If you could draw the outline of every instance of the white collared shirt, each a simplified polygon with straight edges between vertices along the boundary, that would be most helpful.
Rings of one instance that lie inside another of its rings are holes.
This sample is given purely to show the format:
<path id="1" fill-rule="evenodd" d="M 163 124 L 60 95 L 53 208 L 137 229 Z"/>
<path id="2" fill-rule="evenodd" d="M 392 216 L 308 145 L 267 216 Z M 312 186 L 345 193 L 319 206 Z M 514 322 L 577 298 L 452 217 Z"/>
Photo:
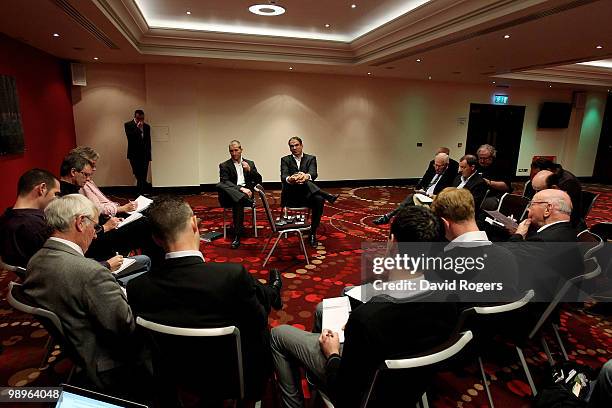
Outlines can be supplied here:
<path id="1" fill-rule="evenodd" d="M 456 247 L 466 247 L 485 246 L 493 244 L 489 239 L 485 231 L 469 231 L 459 236 L 452 240 L 449 244 L 445 246 L 444 251 L 445 252 L 452 249 Z M 469 243 L 469 246 L 464 244 Z"/>
<path id="2" fill-rule="evenodd" d="M 440 174 L 435 174 L 427 190 L 426 191 L 426 195 L 431 196 L 432 196 L 436 186 L 440 180 L 444 172 Z"/>
<path id="3" fill-rule="evenodd" d="M 302 158 L 303 160 L 303 152 L 299 157 L 294 155 L 292 155 L 297 165 L 298 171 L 299 171 Z"/>
<path id="4" fill-rule="evenodd" d="M 463 176 L 461 176 L 461 182 L 457 187 L 458 189 L 463 188 L 464 188 L 465 185 L 475 173 L 471 173 L 473 174 L 471 175 L 466 179 L 465 180 Z"/>
<path id="5" fill-rule="evenodd" d="M 196 256 L 200 257 L 205 263 L 205 259 L 200 251 L 192 250 L 185 250 L 183 251 L 178 251 L 166 253 L 165 258 L 166 259 L 182 258 L 183 257 Z"/>
<path id="6" fill-rule="evenodd" d="M 244 170 L 242 166 L 242 159 L 238 162 L 232 160 L 233 163 L 237 173 L 237 180 L 236 184 L 239 186 L 244 186 L 246 185 L 244 173 Z"/>
<path id="7" fill-rule="evenodd" d="M 569 220 L 560 220 L 562 221 L 558 221 L 548 224 L 547 224 L 541 227 L 537 230 L 537 233 L 539 233 L 549 227 L 556 224 L 563 223 L 568 223 L 571 221 Z"/>
<path id="8" fill-rule="evenodd" d="M 76 251 L 81 255 L 84 256 L 83 250 L 80 246 L 73 242 L 68 240 L 56 237 L 50 237 L 49 240 L 51 240 L 62 243 L 70 247 Z"/>

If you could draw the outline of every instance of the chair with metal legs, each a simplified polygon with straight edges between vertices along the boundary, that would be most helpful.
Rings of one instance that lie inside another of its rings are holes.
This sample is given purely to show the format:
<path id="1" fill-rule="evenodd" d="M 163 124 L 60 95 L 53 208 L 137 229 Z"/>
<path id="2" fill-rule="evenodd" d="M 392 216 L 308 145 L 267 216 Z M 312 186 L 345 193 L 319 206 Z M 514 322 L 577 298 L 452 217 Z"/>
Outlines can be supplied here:
<path id="1" fill-rule="evenodd" d="M 274 218 L 266 197 L 265 191 L 262 186 L 259 184 L 255 186 L 255 190 L 258 194 L 260 198 L 269 223 L 270 224 L 271 232 L 269 237 L 261 252 L 263 254 L 276 233 L 277 237 L 263 264 L 265 266 L 276 248 L 281 238 L 291 233 L 296 233 L 298 236 L 300 245 L 305 257 L 306 264 L 309 264 L 308 254 L 307 253 L 303 238 L 303 232 L 310 231 L 310 223 L 306 222 L 302 223 L 294 223 L 286 224 L 283 222 L 276 222 Z"/>

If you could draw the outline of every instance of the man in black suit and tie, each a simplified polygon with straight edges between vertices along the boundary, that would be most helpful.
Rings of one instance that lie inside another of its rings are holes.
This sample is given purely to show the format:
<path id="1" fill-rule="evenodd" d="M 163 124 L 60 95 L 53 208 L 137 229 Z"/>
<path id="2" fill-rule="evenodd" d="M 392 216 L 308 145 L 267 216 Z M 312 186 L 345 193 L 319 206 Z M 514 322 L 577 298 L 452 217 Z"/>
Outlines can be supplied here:
<path id="1" fill-rule="evenodd" d="M 235 235 L 230 248 L 235 249 L 240 246 L 240 238 L 243 232 L 244 214 L 244 207 L 250 207 L 254 206 L 253 193 L 254 186 L 262 182 L 262 176 L 258 173 L 254 162 L 246 159 L 242 158 L 242 150 L 241 143 L 236 140 L 232 140 L 229 145 L 230 159 L 219 164 L 220 182 L 216 185 L 219 195 L 219 203 L 223 208 L 232 207 L 234 231 Z"/>
<path id="2" fill-rule="evenodd" d="M 268 316 L 271 306 L 279 310 L 282 306 L 280 291 L 282 285 L 279 270 L 271 269 L 268 285 L 260 284 L 241 264 L 227 263 L 206 263 L 199 249 L 200 244 L 198 221 L 189 205 L 182 198 L 171 196 L 161 196 L 156 199 L 148 210 L 154 238 L 166 251 L 165 260 L 150 272 L 128 282 L 127 290 L 130 304 L 135 315 L 159 323 L 178 327 L 205 328 L 235 325 L 240 330 L 247 397 L 257 398 L 261 396 L 262 388 L 272 368 L 269 339 Z M 209 384 L 208 379 L 204 380 L 207 371 L 191 365 L 193 377 L 201 384 Z M 185 350 L 184 345 L 177 350 L 192 361 L 197 361 L 198 350 Z M 215 370 L 210 381 L 224 377 Z M 220 362 L 228 356 L 219 355 Z"/>
<path id="3" fill-rule="evenodd" d="M 320 189 L 314 182 L 318 176 L 317 171 L 317 167 L 316 156 L 303 153 L 303 146 L 301 138 L 297 137 L 292 137 L 288 143 L 292 154 L 285 156 L 281 158 L 281 179 L 283 187 L 281 195 L 281 205 L 284 207 L 309 207 L 312 211 L 310 243 L 312 247 L 317 247 L 316 231 L 319 225 L 323 210 L 325 200 L 332 204 L 336 201 L 339 195 L 332 195 Z"/>
<path id="4" fill-rule="evenodd" d="M 144 111 L 139 109 L 134 112 L 134 119 L 124 124 L 125 132 L 128 142 L 127 157 L 131 165 L 133 173 L 137 181 L 137 186 L 138 194 L 148 192 L 151 186 L 147 181 L 148 170 L 151 159 L 151 147 L 150 126 L 144 122 Z"/>
<path id="5" fill-rule="evenodd" d="M 451 185 L 458 171 L 458 162 L 449 158 L 449 149 L 445 147 L 440 147 L 437 152 L 433 160 L 431 160 L 425 173 L 419 182 L 415 187 L 415 193 L 420 193 L 431 197 L 437 194 L 445 188 Z M 372 222 L 376 225 L 386 224 L 405 206 L 414 204 L 414 194 L 409 194 L 397 208 L 392 211 L 377 218 Z"/>
<path id="6" fill-rule="evenodd" d="M 474 198 L 475 208 L 477 212 L 487 192 L 487 185 L 483 178 L 477 173 L 477 168 L 478 160 L 476 156 L 467 154 L 462 157 L 459 162 L 459 172 L 452 184 L 452 187 L 463 188 L 471 192 Z"/>

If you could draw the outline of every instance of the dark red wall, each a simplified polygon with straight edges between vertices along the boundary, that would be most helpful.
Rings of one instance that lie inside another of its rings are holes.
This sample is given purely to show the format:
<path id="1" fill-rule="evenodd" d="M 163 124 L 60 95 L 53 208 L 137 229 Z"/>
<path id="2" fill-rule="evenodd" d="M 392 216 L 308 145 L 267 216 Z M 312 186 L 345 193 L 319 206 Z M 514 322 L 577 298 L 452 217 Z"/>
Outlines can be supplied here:
<path id="1" fill-rule="evenodd" d="M 0 74 L 14 76 L 16 80 L 18 96 L 25 141 L 25 154 L 0 156 L 0 213 L 13 204 L 16 196 L 16 186 L 19 176 L 28 169 L 35 167 L 44 168 L 58 175 L 62 157 L 75 146 L 76 140 L 70 90 L 65 62 L 44 52 L 0 34 Z"/>

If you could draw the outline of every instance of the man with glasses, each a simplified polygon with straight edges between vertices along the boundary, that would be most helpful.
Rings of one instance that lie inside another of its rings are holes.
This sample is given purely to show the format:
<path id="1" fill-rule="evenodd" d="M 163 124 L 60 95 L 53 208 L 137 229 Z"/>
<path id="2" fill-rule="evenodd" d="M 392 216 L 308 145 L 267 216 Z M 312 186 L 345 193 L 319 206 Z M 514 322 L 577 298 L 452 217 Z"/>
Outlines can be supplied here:
<path id="1" fill-rule="evenodd" d="M 567 171 L 560 169 L 563 175 L 564 179 L 559 176 L 559 173 L 549 170 L 542 170 L 536 173 L 532 180 L 531 186 L 534 192 L 541 191 L 547 189 L 558 189 L 567 192 L 572 202 L 572 207 L 571 222 L 578 232 L 588 228 L 585 222 L 581 215 L 582 203 L 582 191 L 580 183 L 572 174 Z"/>
<path id="2" fill-rule="evenodd" d="M 28 263 L 28 271 L 23 287 L 26 294 L 42 307 L 56 313 L 60 320 L 67 340 L 74 348 L 82 360 L 88 379 L 102 391 L 123 394 L 131 391 L 135 381 L 143 379 L 143 373 L 133 374 L 139 359 L 141 349 L 133 334 L 135 326 L 134 317 L 124 293 L 111 273 L 95 261 L 84 256 L 96 235 L 95 226 L 98 212 L 94 204 L 84 196 L 77 194 L 69 194 L 50 203 L 45 210 L 46 221 L 52 229 L 51 236 Z"/>
<path id="3" fill-rule="evenodd" d="M 420 193 L 432 197 L 437 194 L 445 188 L 451 185 L 458 171 L 458 163 L 449 157 L 450 150 L 445 147 L 440 147 L 437 152 L 433 160 L 431 160 L 425 173 L 419 182 L 415 187 L 415 193 Z M 403 208 L 409 205 L 414 205 L 414 194 L 409 194 L 398 207 L 392 211 L 377 218 L 373 222 L 375 225 L 388 224 L 393 217 Z"/>
<path id="4" fill-rule="evenodd" d="M 501 197 L 504 193 L 512 191 L 511 180 L 511 175 L 507 170 L 502 167 L 497 159 L 497 152 L 495 148 L 488 144 L 483 144 L 477 149 L 478 165 L 477 170 L 487 185 L 489 192 L 483 203 L 482 208 L 488 210 L 493 210 L 497 208 Z"/>

